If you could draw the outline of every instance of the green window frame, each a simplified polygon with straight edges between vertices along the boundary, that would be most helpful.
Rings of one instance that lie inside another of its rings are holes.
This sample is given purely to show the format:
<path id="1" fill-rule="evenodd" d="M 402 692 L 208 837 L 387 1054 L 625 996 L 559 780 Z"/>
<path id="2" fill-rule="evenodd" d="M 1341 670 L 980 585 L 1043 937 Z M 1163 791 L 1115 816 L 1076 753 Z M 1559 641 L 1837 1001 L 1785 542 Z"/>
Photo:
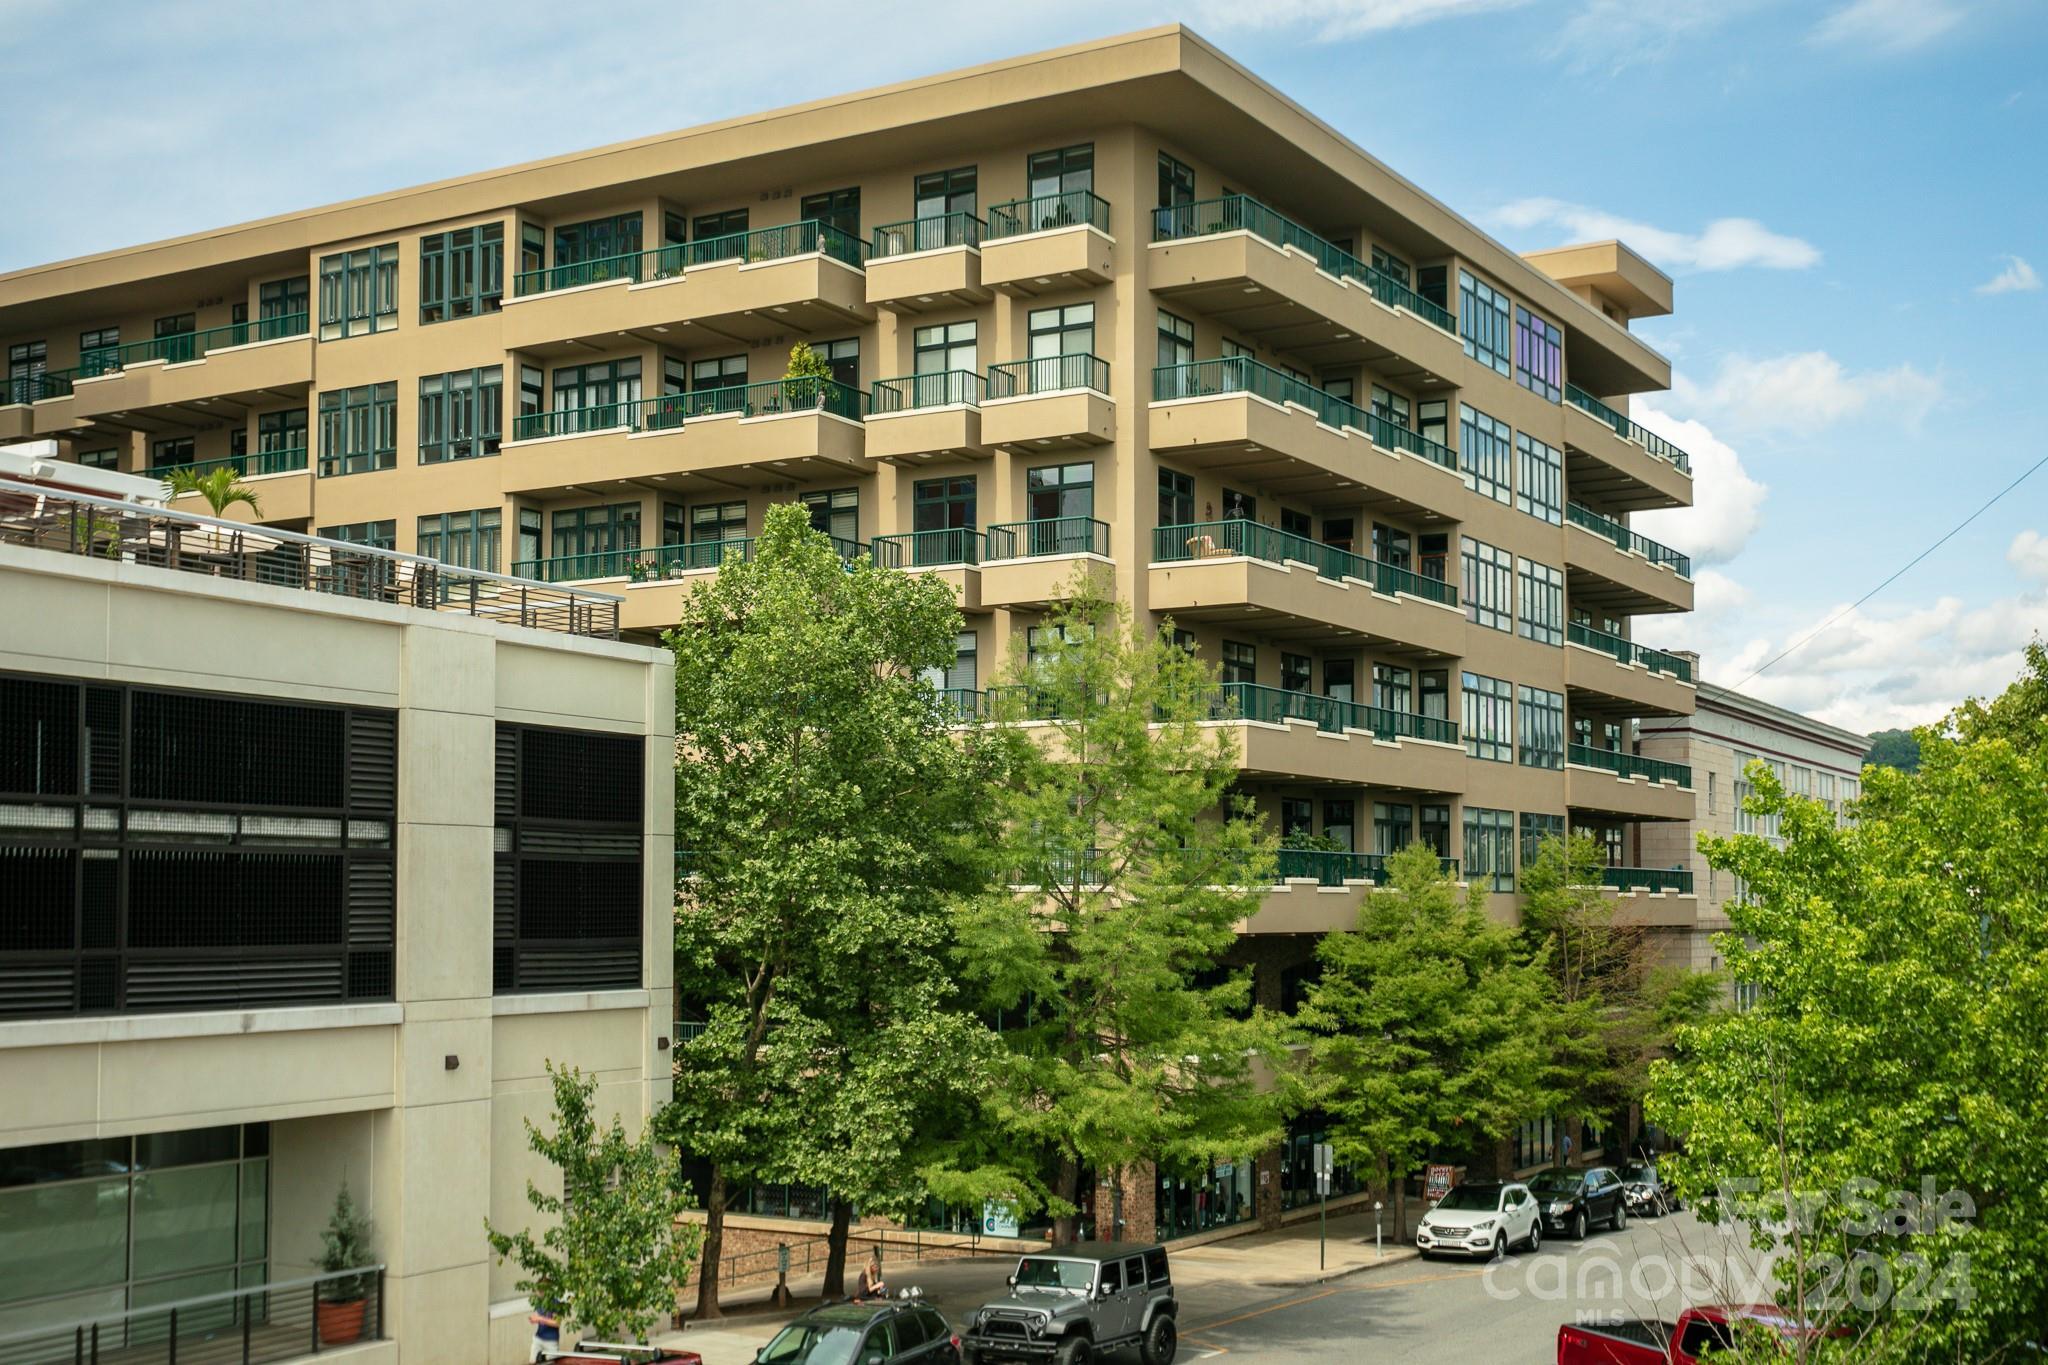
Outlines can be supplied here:
<path id="1" fill-rule="evenodd" d="M 1552 525 L 1562 525 L 1563 484 L 1562 455 L 1558 449 L 1519 430 L 1515 437 L 1517 460 L 1515 504 L 1520 510 Z"/>
<path id="2" fill-rule="evenodd" d="M 558 510 L 553 513 L 551 527 L 551 552 L 553 558 L 632 551 L 640 547 L 641 506 L 638 501 Z"/>
<path id="3" fill-rule="evenodd" d="M 344 524 L 321 527 L 320 537 L 374 549 L 395 550 L 396 523 L 394 519 Z"/>
<path id="4" fill-rule="evenodd" d="M 814 343 L 813 352 L 830 367 L 832 380 L 850 389 L 860 389 L 859 362 L 859 338 L 853 337 Z"/>
<path id="5" fill-rule="evenodd" d="M 1409 285 L 1411 277 L 1409 263 L 1376 244 L 1370 250 L 1370 265 L 1372 269 L 1394 280 L 1404 287 Z"/>
<path id="6" fill-rule="evenodd" d="M 957 322 L 918 327 L 913 332 L 913 375 L 935 375 L 957 370 L 978 374 L 977 353 L 977 322 L 968 320 Z"/>
<path id="7" fill-rule="evenodd" d="M 502 509 L 488 508 L 423 516 L 418 519 L 416 553 L 455 567 L 494 572 L 498 570 L 502 523 Z"/>
<path id="8" fill-rule="evenodd" d="M 917 481 L 913 486 L 913 531 L 919 532 L 974 528 L 977 524 L 977 480 L 972 474 Z"/>
<path id="9" fill-rule="evenodd" d="M 1221 643 L 1221 681 L 1225 684 L 1257 684 L 1256 647 L 1246 643 L 1226 640 Z"/>
<path id="10" fill-rule="evenodd" d="M 1565 701 L 1562 693 L 1524 685 L 1519 688 L 1520 731 L 1519 760 L 1522 766 L 1559 770 L 1564 766 L 1566 748 Z"/>
<path id="11" fill-rule="evenodd" d="M 1430 400 L 1417 404 L 1417 431 L 1423 438 L 1440 446 L 1447 446 L 1449 441 L 1448 416 L 1448 400 Z"/>
<path id="12" fill-rule="evenodd" d="M 1475 885 L 1487 885 L 1494 892 L 1513 892 L 1515 883 L 1514 815 L 1512 811 L 1468 806 L 1464 812 L 1464 849 L 1463 870 L 1466 881 Z"/>
<path id="13" fill-rule="evenodd" d="M 1373 705 L 1381 709 L 1406 714 L 1412 712 L 1412 671 L 1405 667 L 1380 663 L 1375 663 L 1372 670 L 1373 686 Z"/>
<path id="14" fill-rule="evenodd" d="M 1414 807 L 1408 803 L 1373 802 L 1374 852 L 1384 856 L 1390 856 L 1400 852 L 1414 841 Z"/>
<path id="15" fill-rule="evenodd" d="M 1511 376 L 1512 306 L 1508 295 L 1461 268 L 1458 275 L 1460 298 L 1459 318 L 1461 338 L 1466 355 L 1504 376 Z"/>
<path id="16" fill-rule="evenodd" d="M 11 344 L 8 349 L 8 390 L 3 397 L 8 404 L 27 404 L 42 397 L 40 380 L 47 370 L 47 343 L 41 340 Z"/>
<path id="17" fill-rule="evenodd" d="M 1522 864 L 1526 866 L 1535 860 L 1542 844 L 1547 839 L 1563 839 L 1565 834 L 1565 817 L 1560 814 L 1548 814 L 1524 811 L 1520 816 L 1520 832 L 1519 847 Z"/>
<path id="18" fill-rule="evenodd" d="M 1488 761 L 1510 763 L 1514 762 L 1513 741 L 1514 686 L 1506 680 L 1466 672 L 1462 674 L 1463 732 L 1468 757 Z"/>
<path id="19" fill-rule="evenodd" d="M 121 330 L 117 327 L 105 327 L 82 332 L 79 338 L 78 373 L 87 376 L 101 374 L 118 365 Z"/>
<path id="20" fill-rule="evenodd" d="M 120 452 L 117 446 L 100 449 L 78 452 L 77 461 L 82 467 L 108 469 L 118 469 Z"/>
<path id="21" fill-rule="evenodd" d="M 396 382 L 388 382 L 321 392 L 319 402 L 319 475 L 329 477 L 396 468 Z"/>
<path id="22" fill-rule="evenodd" d="M 859 186 L 855 186 L 807 195 L 800 200 L 799 215 L 800 220 L 813 220 L 829 225 L 856 239 L 861 235 L 860 223 L 861 203 Z"/>
<path id="23" fill-rule="evenodd" d="M 1298 836 L 1312 837 L 1314 833 L 1314 804 L 1312 798 L 1296 797 L 1282 797 L 1279 801 L 1279 821 L 1282 840 Z"/>
<path id="24" fill-rule="evenodd" d="M 1373 412 L 1385 420 L 1404 430 L 1411 429 L 1411 403 L 1407 396 L 1374 384 L 1371 390 L 1371 407 Z"/>
<path id="25" fill-rule="evenodd" d="M 1057 149 L 1031 153 L 1027 158 L 1027 198 L 1038 199 L 1072 193 L 1093 191 L 1094 146 L 1091 142 Z"/>
<path id="26" fill-rule="evenodd" d="M 1039 466 L 1027 470 L 1027 520 L 1041 521 L 1067 517 L 1094 517 L 1094 462 Z"/>
<path id="27" fill-rule="evenodd" d="M 915 175 L 913 186 L 913 218 L 920 220 L 961 213 L 972 216 L 978 213 L 978 168 L 973 165 L 940 171 Z"/>
<path id="28" fill-rule="evenodd" d="M 1279 509 L 1279 528 L 1282 532 L 1306 539 L 1312 539 L 1313 531 L 1313 516 L 1308 512 L 1291 508 L 1283 507 Z"/>
<path id="29" fill-rule="evenodd" d="M 1462 586 L 1468 622 L 1509 633 L 1515 628 L 1512 618 L 1513 557 L 1507 550 L 1467 537 L 1461 537 Z"/>
<path id="30" fill-rule="evenodd" d="M 503 366 L 490 366 L 421 377 L 419 385 L 418 459 L 424 464 L 498 455 L 502 438 Z"/>
<path id="31" fill-rule="evenodd" d="M 1460 472 L 1469 488 L 1502 504 L 1510 504 L 1512 499 L 1513 431 L 1508 424 L 1468 405 L 1460 403 Z"/>
<path id="32" fill-rule="evenodd" d="M 859 495 L 857 487 L 844 489 L 806 491 L 799 494 L 799 501 L 807 509 L 813 529 L 844 542 L 858 543 L 858 515 Z"/>
<path id="33" fill-rule="evenodd" d="M 554 266 L 561 267 L 637 254 L 641 251 L 642 214 L 635 211 L 557 226 L 554 230 Z"/>
<path id="34" fill-rule="evenodd" d="M 1196 197 L 1196 179 L 1194 169 L 1163 150 L 1158 155 L 1158 207 L 1168 209 L 1192 203 Z"/>
<path id="35" fill-rule="evenodd" d="M 1093 355 L 1095 342 L 1095 304 L 1088 302 L 1030 310 L 1027 321 L 1028 357 L 1034 360 L 1054 358 L 1065 355 Z"/>
<path id="36" fill-rule="evenodd" d="M 304 407 L 257 414 L 257 447 L 259 454 L 293 451 L 304 452 L 308 443 L 308 412 Z"/>
<path id="37" fill-rule="evenodd" d="M 558 413 L 554 434 L 603 430 L 628 424 L 626 408 L 641 401 L 641 363 L 638 357 L 556 368 L 553 375 L 553 412 Z"/>
<path id="38" fill-rule="evenodd" d="M 748 504 L 743 499 L 707 504 L 698 504 L 690 508 L 690 539 L 692 543 L 747 539 Z"/>
<path id="39" fill-rule="evenodd" d="M 398 245 L 394 243 L 324 256 L 320 262 L 319 316 L 319 340 L 326 341 L 392 330 L 398 326 Z"/>
<path id="40" fill-rule="evenodd" d="M 1195 330 L 1192 322 L 1160 309 L 1157 315 L 1157 365 L 1164 367 L 1191 365 L 1195 358 Z"/>
<path id="41" fill-rule="evenodd" d="M 737 208 L 697 216 L 691 221 L 691 239 L 699 242 L 717 238 L 746 234 L 750 229 L 750 210 L 746 208 Z"/>
<path id="42" fill-rule="evenodd" d="M 1280 658 L 1280 685 L 1283 690 L 1306 693 L 1312 689 L 1312 660 L 1310 656 L 1295 654 L 1283 651 Z"/>
<path id="43" fill-rule="evenodd" d="M 1193 477 L 1180 471 L 1161 466 L 1158 471 L 1158 491 L 1159 501 L 1158 526 L 1180 526 L 1193 524 L 1196 518 L 1196 504 L 1195 481 Z"/>
<path id="44" fill-rule="evenodd" d="M 746 354 L 701 358 L 690 363 L 690 386 L 693 392 L 743 386 L 748 382 L 748 358 Z"/>
<path id="45" fill-rule="evenodd" d="M 296 276 L 261 283 L 258 288 L 258 339 L 270 339 L 287 334 L 280 325 L 284 319 L 299 319 L 298 327 L 303 330 L 303 319 L 309 308 L 309 276 Z"/>
<path id="46" fill-rule="evenodd" d="M 421 324 L 430 324 L 500 310 L 504 289 L 504 223 L 496 222 L 423 235 L 420 241 L 419 303 Z"/>
<path id="47" fill-rule="evenodd" d="M 1423 670 L 1418 673 L 1418 714 L 1436 719 L 1448 719 L 1449 670 Z"/>
<path id="48" fill-rule="evenodd" d="M 1421 804 L 1418 809 L 1418 833 L 1419 841 L 1431 847 L 1440 858 L 1449 856 L 1452 824 L 1451 807 L 1447 804 Z"/>
<path id="49" fill-rule="evenodd" d="M 167 469 L 194 463 L 196 458 L 196 444 L 194 438 L 187 436 L 153 439 L 150 448 L 150 467 L 152 471 Z"/>
<path id="50" fill-rule="evenodd" d="M 1564 575 L 1560 569 L 1517 556 L 1516 567 L 1519 605 L 1518 626 L 1520 635 L 1537 643 L 1562 646 L 1564 640 L 1565 615 L 1564 598 Z"/>

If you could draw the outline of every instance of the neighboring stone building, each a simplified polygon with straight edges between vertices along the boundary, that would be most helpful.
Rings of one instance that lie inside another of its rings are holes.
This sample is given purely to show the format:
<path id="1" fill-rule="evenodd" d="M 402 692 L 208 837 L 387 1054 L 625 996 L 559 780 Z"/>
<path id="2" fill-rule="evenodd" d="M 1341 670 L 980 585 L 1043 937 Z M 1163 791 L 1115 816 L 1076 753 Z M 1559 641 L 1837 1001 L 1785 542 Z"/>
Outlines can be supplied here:
<path id="1" fill-rule="evenodd" d="M 1722 965 L 1709 936 L 1728 927 L 1725 905 L 1739 892 L 1736 878 L 1711 868 L 1696 847 L 1698 834 L 1757 833 L 1775 837 L 1777 821 L 1747 816 L 1739 807 L 1751 789 L 1743 771 L 1752 760 L 1763 760 L 1795 794 L 1813 797 L 1840 812 L 1859 794 L 1862 764 L 1870 739 L 1723 687 L 1701 681 L 1694 714 L 1641 723 L 1640 753 L 1691 767 L 1697 808 L 1692 823 L 1637 824 L 1624 861 L 1649 868 L 1682 868 L 1689 873 L 1698 909 L 1696 925 L 1664 932 L 1664 960 L 1704 971 Z"/>

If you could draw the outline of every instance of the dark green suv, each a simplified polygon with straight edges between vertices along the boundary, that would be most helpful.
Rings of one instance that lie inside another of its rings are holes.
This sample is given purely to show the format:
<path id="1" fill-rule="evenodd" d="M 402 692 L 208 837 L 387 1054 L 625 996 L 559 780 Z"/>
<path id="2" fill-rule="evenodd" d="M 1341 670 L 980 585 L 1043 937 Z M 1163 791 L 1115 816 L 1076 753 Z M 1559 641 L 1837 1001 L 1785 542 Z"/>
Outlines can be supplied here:
<path id="1" fill-rule="evenodd" d="M 915 1298 L 828 1304 L 792 1320 L 754 1358 L 757 1365 L 954 1365 L 960 1361 L 960 1341 L 942 1315 L 927 1302 Z"/>

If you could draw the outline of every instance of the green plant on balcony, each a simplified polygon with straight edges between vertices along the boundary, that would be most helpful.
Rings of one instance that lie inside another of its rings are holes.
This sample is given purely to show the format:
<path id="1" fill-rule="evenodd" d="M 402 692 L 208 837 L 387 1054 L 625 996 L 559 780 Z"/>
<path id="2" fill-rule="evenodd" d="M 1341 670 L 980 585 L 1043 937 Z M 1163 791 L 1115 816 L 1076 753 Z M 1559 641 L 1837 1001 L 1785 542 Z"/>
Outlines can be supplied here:
<path id="1" fill-rule="evenodd" d="M 1297 829 L 1283 836 L 1278 847 L 1283 850 L 1298 852 L 1338 853 L 1351 851 L 1345 844 L 1325 834 L 1318 834 L 1305 830 Z"/>
<path id="2" fill-rule="evenodd" d="M 787 370 L 782 382 L 784 406 L 788 411 L 824 407 L 827 395 L 826 385 L 832 378 L 832 370 L 829 362 L 815 351 L 808 343 L 799 341 L 791 348 Z"/>
<path id="3" fill-rule="evenodd" d="M 196 495 L 205 500 L 215 516 L 225 516 L 228 509 L 237 504 L 246 504 L 253 516 L 260 517 L 263 513 L 256 493 L 239 484 L 237 471 L 223 465 L 200 476 L 190 469 L 176 469 L 169 472 L 167 480 L 177 496 Z"/>

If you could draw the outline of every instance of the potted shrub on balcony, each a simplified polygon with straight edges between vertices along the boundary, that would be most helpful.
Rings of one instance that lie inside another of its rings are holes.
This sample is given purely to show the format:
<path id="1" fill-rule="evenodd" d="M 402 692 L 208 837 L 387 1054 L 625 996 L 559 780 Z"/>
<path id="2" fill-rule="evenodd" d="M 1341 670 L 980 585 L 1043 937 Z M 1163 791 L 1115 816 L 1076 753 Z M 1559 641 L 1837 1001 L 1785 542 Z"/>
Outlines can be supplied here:
<path id="1" fill-rule="evenodd" d="M 361 1339 L 364 1326 L 371 1275 L 340 1275 L 370 1264 L 375 1257 L 370 1242 L 372 1223 L 358 1214 L 344 1178 L 326 1229 L 322 1234 L 323 1246 L 318 1265 L 323 1273 L 342 1276 L 322 1283 L 316 1303 L 317 1333 L 322 1346 L 344 1345 Z"/>
<path id="2" fill-rule="evenodd" d="M 831 365 L 805 342 L 797 342 L 791 349 L 787 371 L 782 384 L 785 411 L 825 408 L 829 394 L 827 384 L 833 378 Z"/>

